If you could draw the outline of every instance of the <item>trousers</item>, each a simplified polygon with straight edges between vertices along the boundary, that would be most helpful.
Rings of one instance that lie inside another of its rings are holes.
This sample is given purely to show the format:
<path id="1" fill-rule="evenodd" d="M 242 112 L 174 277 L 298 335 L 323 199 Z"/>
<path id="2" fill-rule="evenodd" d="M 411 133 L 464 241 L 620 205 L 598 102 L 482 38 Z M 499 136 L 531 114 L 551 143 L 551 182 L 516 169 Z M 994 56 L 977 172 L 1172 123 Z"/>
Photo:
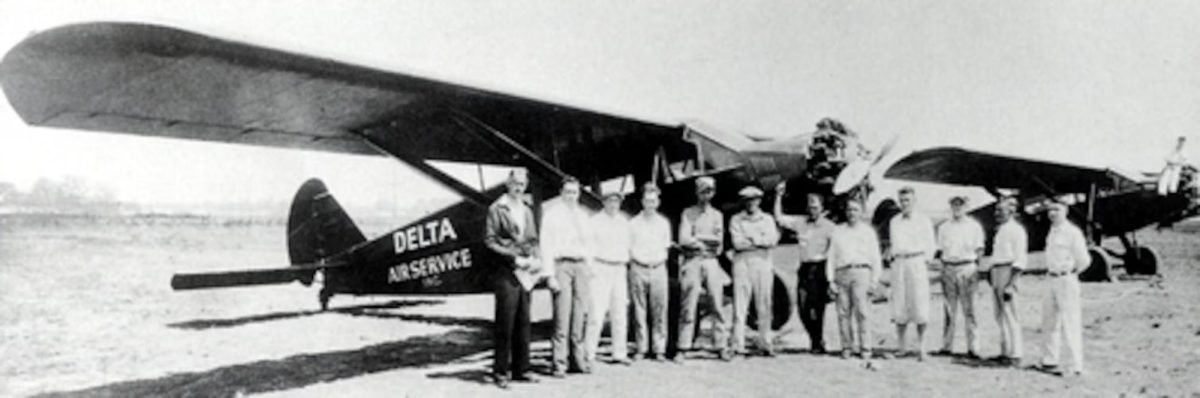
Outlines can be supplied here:
<path id="1" fill-rule="evenodd" d="M 1022 331 L 1016 311 L 1016 299 L 1015 292 L 1005 300 L 1003 288 L 1009 284 L 1011 279 L 1018 276 L 1013 266 L 994 266 L 989 270 L 991 283 L 993 287 L 993 300 L 996 319 L 999 326 L 1000 333 L 1001 355 L 1010 358 L 1022 358 Z"/>
<path id="2" fill-rule="evenodd" d="M 590 286 L 592 277 L 586 263 L 582 261 L 561 261 L 556 261 L 555 276 L 559 284 L 559 291 L 553 295 L 554 333 L 551 340 L 553 364 L 554 370 L 563 371 L 570 369 L 585 371 L 591 370 L 584 339 L 587 319 L 591 305 Z"/>
<path id="3" fill-rule="evenodd" d="M 1083 358 L 1080 292 L 1080 282 L 1075 274 L 1049 278 L 1051 283 L 1050 297 L 1046 299 L 1043 312 L 1043 328 L 1048 334 L 1048 339 L 1044 347 L 1045 355 L 1041 363 L 1048 365 L 1060 365 L 1060 346 L 1064 340 L 1073 360 L 1070 370 L 1082 372 L 1084 367 Z"/>
<path id="4" fill-rule="evenodd" d="M 928 272 L 925 257 L 917 257 L 893 260 L 891 271 L 892 281 L 889 300 L 891 305 L 893 322 L 897 324 L 904 324 L 911 323 L 924 324 L 928 323 L 930 294 Z"/>
<path id="5" fill-rule="evenodd" d="M 493 337 L 495 354 L 492 372 L 496 375 L 507 376 L 511 375 L 521 376 L 529 370 L 530 360 L 530 292 L 524 289 L 511 272 L 498 272 L 494 282 L 495 310 Z"/>
<path id="6" fill-rule="evenodd" d="M 714 343 L 716 349 L 725 349 L 728 345 L 728 316 L 723 310 L 723 286 L 724 272 L 715 258 L 707 257 L 694 257 L 684 259 L 680 269 L 681 292 L 682 299 L 677 348 L 683 351 L 690 350 L 693 346 L 696 324 L 699 320 L 697 314 L 702 290 L 707 290 L 709 299 L 704 302 L 716 319 L 716 329 L 714 333 Z"/>
<path id="7" fill-rule="evenodd" d="M 961 265 L 947 265 L 942 269 L 941 281 L 943 288 L 945 319 L 945 326 L 943 338 L 943 349 L 951 352 L 957 327 L 957 314 L 961 308 L 963 314 L 968 353 L 978 353 L 977 338 L 977 324 L 975 314 L 975 294 L 978 284 L 977 267 L 975 263 Z"/>
<path id="8" fill-rule="evenodd" d="M 592 280 L 591 293 L 592 310 L 588 319 L 585 336 L 586 344 L 590 362 L 595 360 L 600 340 L 602 328 L 606 314 L 609 320 L 612 351 L 612 359 L 623 359 L 628 357 L 627 348 L 628 289 L 627 264 L 612 264 L 601 262 L 595 262 L 592 267 Z"/>
<path id="9" fill-rule="evenodd" d="M 757 321 L 755 326 L 757 330 L 759 342 L 758 347 L 765 350 L 772 350 L 772 294 L 774 278 L 773 265 L 769 256 L 764 251 L 760 253 L 756 252 L 738 254 L 733 266 L 733 278 L 734 312 L 732 330 L 732 348 L 736 351 L 745 352 L 745 333 L 750 301 L 754 299 Z"/>
<path id="10" fill-rule="evenodd" d="M 629 288 L 634 311 L 633 325 L 636 345 L 638 354 L 648 354 L 652 349 L 655 354 L 662 356 L 666 352 L 668 313 L 668 276 L 665 264 L 659 264 L 648 266 L 634 263 L 629 270 Z"/>
<path id="11" fill-rule="evenodd" d="M 870 287 L 870 270 L 865 268 L 843 268 L 835 271 L 835 282 L 837 289 L 836 305 L 839 322 L 839 330 L 842 350 L 851 350 L 860 352 L 871 349 L 871 342 L 868 334 L 867 321 L 867 313 L 869 304 L 868 291 Z"/>
<path id="12" fill-rule="evenodd" d="M 825 269 L 826 265 L 825 261 L 803 262 L 798 271 L 798 284 L 797 294 L 800 319 L 809 337 L 811 349 L 824 349 L 823 331 L 824 327 L 824 317 L 826 309 L 830 300 L 828 296 L 829 285 Z"/>

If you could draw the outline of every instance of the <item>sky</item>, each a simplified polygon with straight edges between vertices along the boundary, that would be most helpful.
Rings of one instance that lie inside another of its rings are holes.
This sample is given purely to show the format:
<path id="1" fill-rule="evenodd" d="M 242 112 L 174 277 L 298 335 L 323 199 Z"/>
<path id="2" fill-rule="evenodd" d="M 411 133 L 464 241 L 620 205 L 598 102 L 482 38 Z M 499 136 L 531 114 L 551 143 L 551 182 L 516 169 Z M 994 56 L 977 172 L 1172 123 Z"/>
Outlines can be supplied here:
<path id="1" fill-rule="evenodd" d="M 499 2 L 459 1 L 28 1 L 0 0 L 0 52 L 32 33 L 79 21 L 130 21 L 156 23 L 240 41 L 666 123 L 696 120 L 730 131 L 761 136 L 787 136 L 811 132 L 820 117 L 835 116 L 876 145 L 898 135 L 900 142 L 890 161 L 916 149 L 953 146 L 1089 166 L 1157 171 L 1179 135 L 1200 138 L 1200 12 L 1196 2 L 1036 1 L 654 1 L 559 2 L 522 0 Z M 389 158 L 318 153 L 27 127 L 5 102 L 0 104 L 0 179 L 26 188 L 39 177 L 79 176 L 113 188 L 120 199 L 140 203 L 191 203 L 287 200 L 305 178 L 322 177 L 344 204 L 366 206 L 454 196 L 405 166 Z M 477 186 L 477 168 L 460 164 L 448 170 Z M 498 183 L 500 173 L 489 169 L 486 183 Z"/>

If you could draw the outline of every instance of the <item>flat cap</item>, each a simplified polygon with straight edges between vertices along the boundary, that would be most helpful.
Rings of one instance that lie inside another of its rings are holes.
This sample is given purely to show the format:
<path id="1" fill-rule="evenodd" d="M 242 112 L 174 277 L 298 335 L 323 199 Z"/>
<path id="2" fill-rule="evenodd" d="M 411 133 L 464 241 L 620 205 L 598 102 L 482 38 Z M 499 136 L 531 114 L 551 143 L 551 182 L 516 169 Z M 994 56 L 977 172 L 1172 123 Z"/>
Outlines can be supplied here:
<path id="1" fill-rule="evenodd" d="M 755 199 L 763 197 L 763 191 L 757 187 L 752 186 L 748 186 L 739 191 L 739 197 L 743 200 Z"/>

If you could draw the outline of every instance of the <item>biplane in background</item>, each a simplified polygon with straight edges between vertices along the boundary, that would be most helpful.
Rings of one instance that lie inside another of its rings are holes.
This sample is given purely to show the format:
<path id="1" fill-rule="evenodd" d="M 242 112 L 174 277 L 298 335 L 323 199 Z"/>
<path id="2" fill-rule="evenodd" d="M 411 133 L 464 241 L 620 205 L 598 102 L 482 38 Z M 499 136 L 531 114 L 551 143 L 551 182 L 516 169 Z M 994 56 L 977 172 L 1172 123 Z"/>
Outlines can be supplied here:
<path id="1" fill-rule="evenodd" d="M 1013 195 L 1023 204 L 1021 221 L 1030 233 L 1030 251 L 1043 250 L 1050 223 L 1042 210 L 1041 203 L 1050 197 L 1069 203 L 1069 218 L 1084 230 L 1091 243 L 1092 264 L 1079 275 L 1082 281 L 1105 281 L 1114 279 L 1111 257 L 1119 258 L 1128 274 L 1156 274 L 1161 258 L 1153 248 L 1139 244 L 1136 232 L 1150 225 L 1166 226 L 1200 213 L 1200 196 L 1197 191 L 1197 169 L 1192 165 L 1180 165 L 1179 178 L 1162 181 L 1157 174 L 1124 172 L 1114 169 L 1101 169 L 1014 157 L 949 147 L 941 147 L 914 152 L 894 163 L 884 174 L 884 178 L 955 185 L 981 187 L 994 196 Z M 971 212 L 989 230 L 995 229 L 995 202 Z M 1125 250 L 1120 252 L 1100 246 L 1106 237 L 1118 237 Z M 1172 187 L 1161 187 L 1164 182 Z"/>
<path id="2" fill-rule="evenodd" d="M 409 295 L 464 294 L 490 291 L 495 256 L 483 244 L 485 208 L 500 195 L 501 187 L 470 187 L 428 163 L 432 160 L 528 168 L 532 193 L 546 200 L 566 175 L 578 177 L 586 187 L 584 199 L 595 207 L 599 185 L 626 180 L 636 187 L 653 180 L 663 186 L 663 212 L 674 219 L 693 200 L 692 181 L 701 176 L 715 177 L 719 188 L 715 202 L 729 215 L 736 205 L 736 191 L 752 184 L 768 190 L 786 180 L 790 196 L 814 192 L 826 195 L 835 209 L 849 197 L 866 198 L 872 188 L 868 173 L 887 153 L 891 143 L 871 155 L 848 131 L 826 123 L 815 132 L 777 139 L 752 138 L 694 124 L 675 124 L 631 118 L 234 42 L 161 26 L 121 23 L 91 23 L 60 27 L 29 36 L 7 53 L 0 66 L 0 84 L 19 116 L 29 125 L 376 156 L 389 156 L 417 170 L 461 196 L 461 200 L 375 239 L 366 238 L 321 182 L 312 179 L 301 186 L 292 202 L 286 232 L 291 267 L 177 275 L 171 281 L 176 290 L 301 282 L 308 286 L 320 277 L 319 302 L 324 309 L 333 295 Z M 999 162 L 1006 158 L 935 149 L 909 156 L 887 174 L 897 178 L 977 185 L 993 188 L 1029 188 L 1024 180 L 1046 182 L 1045 193 L 1077 192 L 1083 179 L 1094 211 L 1115 215 L 1131 203 L 1178 204 L 1177 217 L 1187 212 L 1177 200 L 1123 192 L 1129 180 L 1114 186 L 1109 173 L 1052 165 L 1030 168 L 1008 165 L 1033 173 L 1011 185 L 1001 177 L 981 178 L 964 168 L 991 169 L 977 161 Z M 1125 232 L 1132 223 L 1121 224 L 1117 218 L 1087 217 L 1091 231 Z M 775 300 L 776 327 L 791 317 L 790 296 Z M 876 225 L 890 217 L 893 207 L 879 206 Z M 626 207 L 632 210 L 638 198 L 630 196 Z"/>

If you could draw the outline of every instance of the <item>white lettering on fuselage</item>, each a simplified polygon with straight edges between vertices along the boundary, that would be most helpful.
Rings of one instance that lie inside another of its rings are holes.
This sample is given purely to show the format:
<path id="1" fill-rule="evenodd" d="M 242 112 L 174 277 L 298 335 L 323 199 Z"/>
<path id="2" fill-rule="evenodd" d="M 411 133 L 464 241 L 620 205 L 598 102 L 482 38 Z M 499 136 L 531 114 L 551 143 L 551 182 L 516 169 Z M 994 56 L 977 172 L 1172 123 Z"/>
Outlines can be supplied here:
<path id="1" fill-rule="evenodd" d="M 472 267 L 471 254 L 469 248 L 463 248 L 458 250 L 432 255 L 391 267 L 388 272 L 388 283 L 398 283 L 437 275 L 451 271 Z"/>
<path id="2" fill-rule="evenodd" d="M 400 254 L 408 251 L 412 251 L 439 244 L 450 241 L 457 240 L 457 235 L 451 222 L 446 218 L 429 221 L 422 224 L 416 224 L 394 232 L 392 236 L 395 254 Z"/>

